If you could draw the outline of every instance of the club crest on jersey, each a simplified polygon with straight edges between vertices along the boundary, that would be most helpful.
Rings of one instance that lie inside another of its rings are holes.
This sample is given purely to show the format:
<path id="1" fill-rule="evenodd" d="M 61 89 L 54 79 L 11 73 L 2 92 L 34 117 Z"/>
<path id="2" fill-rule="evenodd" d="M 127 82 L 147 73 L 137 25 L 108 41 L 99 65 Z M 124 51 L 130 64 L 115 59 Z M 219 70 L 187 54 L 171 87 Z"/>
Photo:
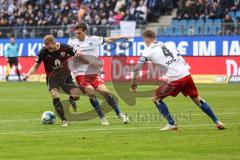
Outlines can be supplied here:
<path id="1" fill-rule="evenodd" d="M 60 53 L 63 58 L 66 54 L 65 52 L 64 52 L 62 52 Z"/>

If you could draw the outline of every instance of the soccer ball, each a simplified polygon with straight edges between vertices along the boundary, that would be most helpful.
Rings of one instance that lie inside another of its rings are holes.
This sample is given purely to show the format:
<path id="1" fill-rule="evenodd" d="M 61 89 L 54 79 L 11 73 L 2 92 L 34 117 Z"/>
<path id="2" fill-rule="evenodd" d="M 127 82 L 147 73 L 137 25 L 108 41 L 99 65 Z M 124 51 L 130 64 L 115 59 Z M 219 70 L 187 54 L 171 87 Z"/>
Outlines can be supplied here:
<path id="1" fill-rule="evenodd" d="M 41 120 L 43 124 L 52 124 L 56 121 L 56 117 L 54 113 L 50 111 L 45 111 L 42 115 Z"/>

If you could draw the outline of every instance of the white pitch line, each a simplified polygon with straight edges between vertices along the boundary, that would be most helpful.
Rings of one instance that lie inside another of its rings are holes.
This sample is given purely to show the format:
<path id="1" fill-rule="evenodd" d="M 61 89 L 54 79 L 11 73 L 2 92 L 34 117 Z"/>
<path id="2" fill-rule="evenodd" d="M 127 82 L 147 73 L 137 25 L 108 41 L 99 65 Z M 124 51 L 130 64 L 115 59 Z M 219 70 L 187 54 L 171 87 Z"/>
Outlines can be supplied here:
<path id="1" fill-rule="evenodd" d="M 40 119 L 3 119 L 1 120 L 0 118 L 0 123 L 11 122 L 25 122 L 36 121 L 40 121 Z M 139 111 L 141 112 L 131 112 L 131 114 L 128 113 L 128 115 L 138 116 L 139 115 L 140 117 L 151 116 L 146 114 L 149 114 L 158 115 L 157 112 L 143 112 Z M 240 115 L 240 113 L 215 113 L 218 115 Z M 189 115 L 189 113 L 178 113 L 176 114 L 172 114 L 175 115 Z M 190 115 L 196 116 L 200 116 L 204 115 L 203 113 L 201 114 L 192 114 Z M 118 116 L 105 116 L 108 118 L 115 118 Z M 141 114 L 138 114 L 139 113 Z"/>
<path id="2" fill-rule="evenodd" d="M 101 132 L 106 131 L 112 131 L 129 130 L 143 130 L 154 129 L 158 129 L 161 127 L 131 127 L 127 128 L 121 127 L 122 128 L 117 127 L 119 128 L 103 128 L 91 129 L 87 129 L 67 130 L 67 127 L 66 130 L 62 130 L 44 131 L 32 131 L 34 132 L 29 131 L 13 132 L 5 132 L 7 131 L 0 132 L 0 135 L 14 135 L 18 134 L 22 135 L 31 134 L 42 134 L 57 133 L 78 132 L 92 132 L 97 131 Z M 179 128 L 193 128 L 207 126 L 214 126 L 214 124 L 198 124 L 196 125 L 178 125 Z M 227 126 L 230 125 L 240 125 L 240 123 L 228 123 Z"/>

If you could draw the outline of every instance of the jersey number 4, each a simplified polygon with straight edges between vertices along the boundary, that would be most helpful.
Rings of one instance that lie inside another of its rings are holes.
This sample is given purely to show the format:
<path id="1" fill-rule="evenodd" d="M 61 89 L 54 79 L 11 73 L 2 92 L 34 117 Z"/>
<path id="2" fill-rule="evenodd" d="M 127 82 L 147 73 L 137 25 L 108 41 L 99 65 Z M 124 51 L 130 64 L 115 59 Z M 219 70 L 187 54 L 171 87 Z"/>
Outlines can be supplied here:
<path id="1" fill-rule="evenodd" d="M 162 46 L 161 48 L 165 57 L 172 57 L 170 58 L 174 59 L 174 57 L 172 53 L 165 47 L 167 46 Z"/>

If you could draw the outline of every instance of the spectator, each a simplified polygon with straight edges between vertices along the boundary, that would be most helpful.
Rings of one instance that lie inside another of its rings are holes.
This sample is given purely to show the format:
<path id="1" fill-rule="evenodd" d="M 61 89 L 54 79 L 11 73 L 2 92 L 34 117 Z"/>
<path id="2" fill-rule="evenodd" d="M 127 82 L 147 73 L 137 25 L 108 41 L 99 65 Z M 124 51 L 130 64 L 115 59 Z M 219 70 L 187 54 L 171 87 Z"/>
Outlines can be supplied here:
<path id="1" fill-rule="evenodd" d="M 223 18 L 223 11 L 219 4 L 217 2 L 213 2 L 212 4 L 208 9 L 208 14 L 209 16 L 207 17 L 213 19 L 218 18 Z"/>
<path id="2" fill-rule="evenodd" d="M 164 6 L 165 2 L 164 4 L 161 2 L 160 6 L 159 3 L 159 1 L 157 0 L 145 0 L 145 3 L 147 7 L 147 21 L 152 22 L 157 22 L 160 15 L 160 11 L 166 12 L 165 11 L 163 8 L 166 6 Z"/>
<path id="3" fill-rule="evenodd" d="M 113 11 L 110 11 L 109 14 L 108 23 L 111 25 L 115 23 L 114 15 Z M 89 23 L 88 22 L 88 24 L 89 24 Z"/>
<path id="4" fill-rule="evenodd" d="M 151 10 L 153 9 L 152 13 L 153 11 L 153 13 L 157 11 L 157 8 L 160 8 L 162 16 L 163 15 L 166 13 L 169 14 L 169 10 L 170 11 L 173 9 L 174 5 L 174 0 L 151 0 L 151 1 L 155 1 L 155 5 L 154 7 L 152 2 L 152 6 L 148 6 L 152 9 Z M 157 1 L 161 1 L 159 2 Z M 159 3 L 159 5 L 157 4 Z"/>
<path id="5" fill-rule="evenodd" d="M 240 35 L 240 17 L 237 17 L 237 22 L 236 31 L 237 35 Z"/>
<path id="6" fill-rule="evenodd" d="M 147 8 L 144 2 L 144 0 L 140 0 L 139 5 L 136 10 L 137 14 L 136 12 L 136 16 L 137 20 L 142 20 L 146 21 L 147 15 Z"/>
<path id="7" fill-rule="evenodd" d="M 220 7 L 224 9 L 224 12 L 228 12 L 235 4 L 234 5 L 235 1 L 236 0 L 219 0 L 219 5 L 222 6 Z"/>
<path id="8" fill-rule="evenodd" d="M 234 23 L 231 16 L 227 14 L 224 19 L 223 24 L 223 34 L 226 35 L 230 35 L 234 33 Z"/>
<path id="9" fill-rule="evenodd" d="M 80 22 L 86 22 L 92 25 L 117 24 L 122 20 L 140 20 L 145 22 L 150 21 L 157 21 L 160 15 L 159 7 L 160 2 L 164 2 L 166 4 L 170 1 L 172 2 L 173 0 L 106 0 L 70 0 L 72 1 L 64 0 L 1 0 L 0 9 L 0 26 L 19 26 L 19 32 L 15 33 L 24 33 L 25 36 L 29 36 L 32 32 L 28 26 L 43 26 L 59 26 L 71 24 L 76 24 Z M 54 31 L 50 30 L 39 30 L 37 34 L 48 32 L 53 32 L 57 34 L 58 29 L 54 29 Z M 65 34 L 66 26 L 62 29 Z M 60 31 L 58 35 L 63 35 Z M 1 31 L 3 36 L 3 31 Z"/>
<path id="10" fill-rule="evenodd" d="M 133 16 L 128 8 L 126 11 L 126 14 L 124 18 L 125 21 L 134 21 L 136 19 L 134 15 Z"/>
<path id="11" fill-rule="evenodd" d="M 202 19 L 206 17 L 205 10 L 206 12 L 206 5 L 205 7 L 206 1 L 204 0 L 198 0 L 195 7 L 196 11 L 194 18 L 197 19 Z"/>
<path id="12" fill-rule="evenodd" d="M 134 16 L 135 16 L 136 12 L 137 4 L 138 3 L 134 0 L 132 2 L 129 10 L 131 15 Z"/>
<path id="13" fill-rule="evenodd" d="M 196 11 L 194 7 L 193 2 L 191 0 L 187 0 L 185 3 L 185 6 L 182 12 L 182 18 L 189 19 L 195 18 L 194 17 Z"/>
<path id="14" fill-rule="evenodd" d="M 118 0 L 116 3 L 114 10 L 114 12 L 117 12 L 115 13 L 119 12 L 120 9 L 124 4 L 125 6 L 126 0 Z"/>

